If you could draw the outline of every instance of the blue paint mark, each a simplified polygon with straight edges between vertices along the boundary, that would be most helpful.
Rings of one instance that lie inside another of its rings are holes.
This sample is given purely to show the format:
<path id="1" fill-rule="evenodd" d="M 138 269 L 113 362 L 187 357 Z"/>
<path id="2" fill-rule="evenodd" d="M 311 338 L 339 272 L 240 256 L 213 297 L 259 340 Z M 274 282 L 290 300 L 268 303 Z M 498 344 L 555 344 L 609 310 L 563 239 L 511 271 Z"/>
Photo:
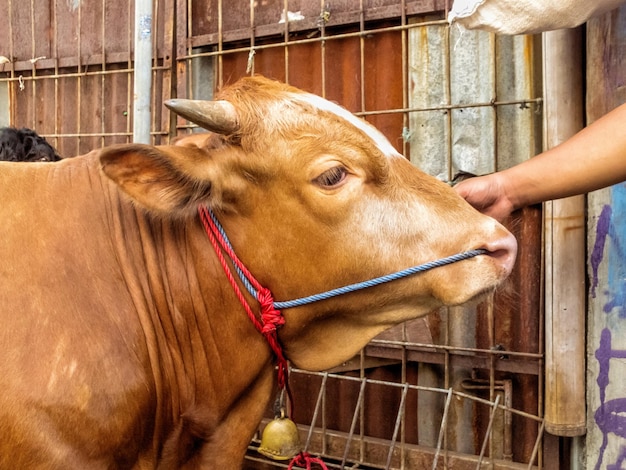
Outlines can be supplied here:
<path id="1" fill-rule="evenodd" d="M 621 184 L 612 187 L 612 214 L 609 226 L 608 234 L 611 240 L 610 256 L 608 256 L 608 277 L 607 281 L 608 293 L 608 301 L 604 307 L 604 312 L 608 314 L 616 309 L 620 319 L 626 319 L 626 247 L 624 243 L 626 239 L 626 184 Z"/>

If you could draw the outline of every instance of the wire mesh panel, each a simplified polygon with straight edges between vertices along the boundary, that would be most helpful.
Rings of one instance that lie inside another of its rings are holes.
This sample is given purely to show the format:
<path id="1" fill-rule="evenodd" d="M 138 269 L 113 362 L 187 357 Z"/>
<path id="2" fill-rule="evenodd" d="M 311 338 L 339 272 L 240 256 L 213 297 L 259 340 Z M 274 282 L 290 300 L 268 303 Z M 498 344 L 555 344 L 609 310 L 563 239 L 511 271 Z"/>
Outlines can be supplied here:
<path id="1" fill-rule="evenodd" d="M 96 0 L 54 1 L 27 0 L 23 1 L 8 0 L 0 3 L 0 17 L 5 18 L 4 27 L 0 29 L 0 85 L 3 124 L 18 127 L 30 127 L 49 139 L 63 157 L 71 157 L 105 145 L 132 140 L 133 80 L 134 55 L 133 46 L 134 2 Z M 153 55 L 153 103 L 154 113 L 152 125 L 154 140 L 158 142 L 161 135 L 168 133 L 169 121 L 162 121 L 162 101 L 169 96 L 171 68 L 173 19 L 164 17 L 164 12 L 172 9 L 171 2 L 155 0 L 152 27 L 154 40 Z"/>
<path id="2" fill-rule="evenodd" d="M 503 38 L 451 28 L 445 20 L 445 2 L 384 0 L 338 1 L 214 1 L 179 3 L 178 12 L 186 15 L 185 27 L 178 21 L 178 97 L 210 98 L 214 90 L 249 74 L 260 74 L 284 81 L 337 102 L 379 127 L 397 149 L 423 170 L 447 182 L 471 174 L 481 174 L 502 169 L 529 158 L 541 149 L 541 75 L 537 62 L 538 41 L 532 37 Z M 444 309 L 389 331 L 372 341 L 358 357 L 325 375 L 294 370 L 291 381 L 295 397 L 295 419 L 311 452 L 323 455 L 332 468 L 544 468 L 541 405 L 543 344 L 541 306 L 540 209 L 528 208 L 506 222 L 520 242 L 519 262 L 512 277 L 494 296 L 477 306 Z M 287 467 L 283 464 L 270 462 L 254 452 L 260 441 L 253 441 L 246 468 Z M 179 118 L 179 133 L 194 127 Z"/>
<path id="3" fill-rule="evenodd" d="M 472 385 L 466 390 L 442 389 L 412 385 L 407 379 L 403 383 L 369 377 L 356 377 L 344 374 L 316 373 L 295 370 L 299 380 L 307 381 L 309 393 L 318 392 L 314 402 L 313 417 L 310 425 L 300 427 L 305 451 L 323 455 L 328 468 L 388 469 L 393 468 L 426 469 L 535 469 L 543 432 L 542 420 L 536 416 L 513 409 L 510 400 L 510 384 L 496 383 L 495 390 L 501 390 L 492 401 L 475 396 Z M 484 434 L 474 443 L 478 450 L 476 454 L 446 450 L 450 428 L 454 426 L 454 401 L 466 404 L 486 418 Z M 412 433 L 416 428 L 415 407 L 411 405 L 419 394 L 443 401 L 443 412 L 439 421 L 430 424 L 437 430 L 436 444 L 431 447 L 415 444 Z M 512 452 L 502 455 L 497 449 L 512 450 L 512 421 L 525 421 L 536 430 L 528 464 L 513 463 Z M 254 453 L 258 445 L 256 441 L 251 444 L 248 468 L 287 468 L 286 464 L 270 463 Z M 339 401 L 349 403 L 354 412 L 346 424 L 345 431 L 338 431 L 343 425 L 337 422 L 336 406 Z M 389 413 L 385 416 L 376 416 L 371 413 L 371 404 L 382 398 Z"/>

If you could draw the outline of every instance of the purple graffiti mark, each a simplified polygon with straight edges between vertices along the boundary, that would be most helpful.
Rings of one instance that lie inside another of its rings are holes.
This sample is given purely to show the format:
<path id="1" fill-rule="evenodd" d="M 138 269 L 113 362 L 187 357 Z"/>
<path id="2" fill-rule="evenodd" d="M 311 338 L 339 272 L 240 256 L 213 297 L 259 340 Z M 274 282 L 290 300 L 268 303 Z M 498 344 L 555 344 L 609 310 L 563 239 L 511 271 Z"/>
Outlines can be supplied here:
<path id="1" fill-rule="evenodd" d="M 610 359 L 614 358 L 618 358 L 622 359 L 626 358 L 626 350 L 613 350 L 611 346 L 611 332 L 608 328 L 604 328 L 601 333 L 599 346 L 595 353 L 595 356 L 599 364 L 599 370 L 597 381 L 600 391 L 600 405 L 594 415 L 595 422 L 603 434 L 603 439 L 602 444 L 599 450 L 599 455 L 595 466 L 595 470 L 599 470 L 601 465 L 608 442 L 608 434 L 612 433 L 622 438 L 626 438 L 626 398 L 619 398 L 606 401 L 606 389 L 609 384 L 609 375 Z M 607 470 L 620 470 L 622 461 L 626 458 L 626 448 L 622 447 L 620 455 L 616 463 L 607 467 Z"/>
<path id="2" fill-rule="evenodd" d="M 594 299 L 596 296 L 596 288 L 598 284 L 598 272 L 599 266 L 602 261 L 607 235 L 609 234 L 611 215 L 612 213 L 611 206 L 605 204 L 598 219 L 596 231 L 595 243 L 591 254 L 590 261 L 592 268 L 593 276 L 591 290 L 591 294 Z"/>
<path id="3" fill-rule="evenodd" d="M 608 465 L 606 470 L 623 470 L 623 466 L 622 465 L 626 460 L 626 446 L 622 446 L 618 458 L 614 464 Z"/>
<path id="4" fill-rule="evenodd" d="M 600 337 L 600 343 L 598 348 L 595 352 L 595 356 L 599 364 L 599 372 L 596 380 L 600 391 L 600 402 L 602 405 L 605 401 L 605 397 L 606 389 L 609 384 L 609 361 L 611 358 L 611 331 L 607 328 L 602 330 Z"/>

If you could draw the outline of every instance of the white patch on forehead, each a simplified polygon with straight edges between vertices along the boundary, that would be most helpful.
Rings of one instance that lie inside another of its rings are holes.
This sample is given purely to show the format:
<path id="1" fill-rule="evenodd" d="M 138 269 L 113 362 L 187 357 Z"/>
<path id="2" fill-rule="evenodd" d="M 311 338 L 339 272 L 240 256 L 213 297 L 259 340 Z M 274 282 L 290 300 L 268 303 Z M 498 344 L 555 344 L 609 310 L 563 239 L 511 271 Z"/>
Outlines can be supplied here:
<path id="1" fill-rule="evenodd" d="M 384 154 L 389 157 L 400 156 L 397 151 L 380 131 L 366 121 L 356 116 L 344 108 L 321 97 L 307 93 L 291 93 L 290 96 L 297 101 L 303 101 L 321 110 L 330 112 L 342 118 L 360 130 L 370 138 L 381 151 Z"/>

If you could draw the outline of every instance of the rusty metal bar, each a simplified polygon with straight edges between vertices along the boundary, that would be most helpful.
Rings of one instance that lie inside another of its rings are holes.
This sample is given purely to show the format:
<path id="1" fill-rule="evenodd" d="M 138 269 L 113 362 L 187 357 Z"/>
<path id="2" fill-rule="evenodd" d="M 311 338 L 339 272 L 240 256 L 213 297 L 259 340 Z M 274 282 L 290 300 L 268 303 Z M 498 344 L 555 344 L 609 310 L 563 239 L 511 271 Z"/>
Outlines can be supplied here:
<path id="1" fill-rule="evenodd" d="M 327 38 L 326 31 L 326 9 L 325 0 L 320 0 L 320 12 L 319 27 L 320 35 L 319 39 L 311 39 L 307 41 L 311 43 L 318 42 L 320 43 L 321 74 L 321 96 L 326 98 L 326 42 Z M 296 40 L 291 43 L 296 45 L 301 44 L 307 44 L 301 40 Z M 329 38 L 334 39 L 334 35 Z"/>
<path id="2" fill-rule="evenodd" d="M 386 466 L 385 465 L 385 469 L 388 470 L 391 468 L 391 462 L 398 434 L 402 425 L 404 424 L 404 420 L 405 408 L 406 399 L 409 388 L 407 382 L 402 389 L 402 394 L 393 434 L 391 438 L 391 443 L 389 449 Z M 404 455 L 402 452 L 401 457 L 401 468 L 405 467 L 404 466 Z M 404 449 L 404 446 L 401 448 Z"/>
<path id="3" fill-rule="evenodd" d="M 250 48 L 246 70 L 246 73 L 249 74 L 254 75 L 254 55 L 256 54 L 255 45 L 256 34 L 255 23 L 255 0 L 250 0 L 249 6 L 250 10 L 250 16 L 249 14 L 250 22 Z"/>
<path id="4" fill-rule="evenodd" d="M 330 378 L 343 380 L 347 381 L 358 382 L 365 380 L 368 384 L 383 385 L 395 388 L 401 389 L 406 386 L 411 390 L 441 393 L 446 395 L 450 393 L 457 397 L 471 400 L 477 403 L 492 406 L 494 402 L 450 388 L 445 389 L 434 387 L 428 387 L 403 383 L 392 382 L 369 378 L 365 379 L 358 377 L 327 372 L 316 372 L 295 368 L 290 369 L 293 373 L 309 375 L 322 377 L 326 375 Z M 542 423 L 543 419 L 533 414 L 512 408 L 508 408 L 500 403 L 499 408 L 510 412 L 515 415 L 533 420 Z"/>
<path id="5" fill-rule="evenodd" d="M 102 0 L 101 5 L 101 20 L 102 24 L 100 40 L 101 42 L 101 47 L 102 61 L 101 63 L 102 71 L 105 71 L 107 67 L 106 60 L 106 50 L 105 46 L 106 42 L 106 1 Z M 100 80 L 100 106 L 101 110 L 100 129 L 101 133 L 105 133 L 106 112 L 107 108 L 105 105 L 105 94 L 106 76 L 102 73 Z M 104 146 L 105 140 L 104 136 L 100 136 L 100 146 Z"/>
<path id="6" fill-rule="evenodd" d="M 67 138 L 90 137 L 108 137 L 123 136 L 132 137 L 132 131 L 122 133 L 118 132 L 88 133 L 42 133 L 41 136 L 48 138 Z"/>
<path id="7" fill-rule="evenodd" d="M 360 59 L 359 63 L 360 85 L 360 112 L 366 112 L 365 91 L 365 45 L 364 41 L 365 39 L 363 34 L 359 35 L 359 45 Z M 362 33 L 365 31 L 365 20 L 364 16 L 365 14 L 363 6 L 363 0 L 359 0 L 359 31 Z"/>
<path id="8" fill-rule="evenodd" d="M 55 26 L 54 31 L 54 73 L 53 77 L 54 83 L 54 134 L 58 134 L 59 132 L 60 111 L 59 100 L 59 77 L 60 79 L 58 62 L 59 52 L 58 46 L 59 42 L 58 37 L 58 28 Z M 53 10 L 52 20 L 56 26 L 58 23 L 58 15 L 57 4 L 55 1 L 52 6 Z M 54 143 L 54 147 L 58 149 L 59 143 L 59 139 L 55 136 Z"/>
<path id="9" fill-rule="evenodd" d="M 77 108 L 76 112 L 77 124 L 77 148 L 80 149 L 81 138 L 80 134 L 82 128 L 81 124 L 82 120 L 82 98 L 81 87 L 82 83 L 81 76 L 77 76 L 77 85 L 76 89 L 77 99 Z M 77 49 L 77 69 L 79 72 L 82 68 L 82 2 L 80 2 L 77 7 L 78 17 Z"/>
<path id="10" fill-rule="evenodd" d="M 11 21 L 13 14 L 13 5 L 12 0 L 8 0 L 9 22 L 8 20 L 9 34 L 9 55 L 8 59 L 10 60 L 10 74 L 11 80 L 15 80 L 15 67 L 14 60 L 15 56 L 13 40 L 13 21 Z M 9 113 L 9 122 L 15 125 L 15 99 L 12 99 L 15 95 L 14 87 L 12 81 L 9 84 L 9 94 L 10 92 L 9 101 L 10 110 Z"/>
<path id="11" fill-rule="evenodd" d="M 366 385 L 368 380 L 362 379 L 358 397 L 350 429 L 348 435 L 348 439 L 345 447 L 343 456 L 341 466 L 344 467 L 346 463 L 348 454 L 353 437 L 357 421 L 358 412 L 361 408 L 363 400 Z"/>
<path id="12" fill-rule="evenodd" d="M 491 448 L 491 431 L 493 423 L 500 399 L 500 395 L 498 395 L 495 401 L 490 414 L 490 418 L 481 449 L 477 463 L 476 470 L 480 470 L 485 452 L 488 442 Z M 494 455 L 490 449 L 490 456 Z"/>
<path id="13" fill-rule="evenodd" d="M 326 11 L 324 5 L 322 8 L 320 27 L 320 36 L 315 38 L 309 38 L 290 40 L 288 44 L 292 46 L 298 45 L 324 42 L 358 37 L 364 35 L 370 35 L 379 33 L 398 32 L 415 28 L 426 25 L 447 25 L 446 20 L 440 20 L 421 23 L 385 27 L 367 30 L 365 32 L 341 33 L 330 35 L 325 35 L 325 24 L 323 20 Z M 218 49 L 217 51 L 203 52 L 176 57 L 179 62 L 193 57 L 206 56 L 220 56 L 245 52 L 249 51 L 249 46 L 244 47 L 238 47 L 226 50 Z M 259 44 L 256 46 L 257 50 L 270 49 L 287 46 L 284 41 L 267 44 Z M 325 0 L 321 0 L 322 6 Z"/>
<path id="14" fill-rule="evenodd" d="M 324 373 L 322 376 L 322 381 L 320 385 L 320 388 L 313 415 L 306 442 L 305 441 L 304 451 L 308 450 L 310 445 L 311 439 L 313 432 L 322 403 L 323 397 L 325 393 L 326 389 L 326 385 L 328 377 L 328 373 Z"/>
<path id="15" fill-rule="evenodd" d="M 218 0 L 218 36 L 217 65 L 217 74 L 218 78 L 217 82 L 220 89 L 223 85 L 223 39 L 223 0 Z"/>
<path id="16" fill-rule="evenodd" d="M 499 380 L 492 384 L 490 378 L 488 381 L 474 379 L 461 382 L 461 387 L 465 390 L 488 390 L 495 393 L 495 390 L 502 391 L 504 396 L 503 400 L 504 404 L 503 413 L 503 447 L 502 451 L 504 460 L 512 461 L 513 456 L 512 443 L 512 415 L 510 411 L 512 407 L 513 398 L 512 397 L 513 389 L 511 380 Z M 501 395 L 497 395 L 498 400 Z M 491 451 L 491 456 L 493 456 L 493 451 Z"/>
<path id="17" fill-rule="evenodd" d="M 408 108 L 408 92 L 409 88 L 408 83 L 408 31 L 405 29 L 400 31 L 401 37 L 401 56 L 402 64 L 401 68 L 402 78 L 402 102 L 403 108 Z M 406 9 L 406 0 L 401 0 L 401 26 L 405 26 L 408 25 Z M 406 128 L 408 131 L 409 123 L 408 125 L 409 119 L 408 113 L 403 113 L 403 135 Z M 402 151 L 403 155 L 407 155 L 407 148 L 408 140 L 403 138 L 402 141 Z"/>
<path id="18" fill-rule="evenodd" d="M 420 348 L 463 353 L 478 353 L 488 355 L 493 355 L 500 356 L 504 355 L 508 356 L 535 359 L 542 359 L 544 354 L 538 353 L 531 353 L 508 350 L 499 350 L 451 346 L 444 344 L 434 344 L 410 342 L 406 342 L 391 340 L 375 339 L 370 342 L 371 345 L 395 346 L 399 348 L 403 347 Z"/>
<path id="19" fill-rule="evenodd" d="M 288 0 L 283 0 L 284 29 L 283 33 L 284 41 L 283 51 L 284 55 L 284 61 L 285 83 L 289 83 L 289 56 L 288 52 L 289 34 L 289 26 L 290 22 L 289 17 Z"/>
<path id="20" fill-rule="evenodd" d="M 63 73 L 58 72 L 48 75 L 38 75 L 34 77 L 22 77 L 21 82 L 36 81 L 41 81 L 51 79 L 85 77 L 105 75 L 126 74 L 133 74 L 133 67 L 129 67 L 124 69 L 90 71 L 82 71 Z M 19 82 L 21 79 L 17 78 L 0 78 L 0 82 Z M 162 66 L 154 66 L 153 69 L 157 71 L 162 70 L 170 70 L 166 67 Z M 57 70 L 60 67 L 56 66 Z"/>
<path id="21" fill-rule="evenodd" d="M 30 0 L 30 5 L 31 46 L 31 76 L 34 77 L 36 76 L 36 69 L 35 65 L 37 60 L 36 58 L 35 31 L 34 0 Z M 36 121 L 37 123 L 37 86 L 36 81 L 32 81 L 31 93 L 32 119 L 32 127 L 33 129 L 37 128 Z"/>
<path id="22" fill-rule="evenodd" d="M 134 65 L 132 60 L 133 48 L 133 35 L 132 29 L 129 26 L 126 40 L 128 48 L 127 70 L 132 71 L 134 70 Z M 132 86 L 133 82 L 132 77 L 132 73 L 128 73 L 126 79 L 127 92 L 126 95 L 126 110 L 130 110 L 132 101 Z M 128 3 L 127 12 L 128 23 L 130 26 L 130 19 L 133 13 L 131 1 Z M 132 136 L 131 120 L 127 118 L 126 127 L 126 133 Z M 78 69 L 80 72 L 80 67 Z"/>
<path id="23" fill-rule="evenodd" d="M 538 433 L 528 465 L 528 470 L 532 469 L 534 461 L 540 451 L 541 444 L 545 427 L 545 421 L 542 419 L 540 422 L 539 430 Z M 542 468 L 541 463 L 540 464 L 540 468 Z"/>
<path id="24" fill-rule="evenodd" d="M 436 470 L 439 456 L 441 451 L 441 447 L 445 437 L 447 425 L 448 415 L 450 404 L 453 394 L 453 389 L 449 387 L 444 409 L 442 420 L 440 427 L 440 431 L 435 454 L 432 466 L 432 470 Z"/>

